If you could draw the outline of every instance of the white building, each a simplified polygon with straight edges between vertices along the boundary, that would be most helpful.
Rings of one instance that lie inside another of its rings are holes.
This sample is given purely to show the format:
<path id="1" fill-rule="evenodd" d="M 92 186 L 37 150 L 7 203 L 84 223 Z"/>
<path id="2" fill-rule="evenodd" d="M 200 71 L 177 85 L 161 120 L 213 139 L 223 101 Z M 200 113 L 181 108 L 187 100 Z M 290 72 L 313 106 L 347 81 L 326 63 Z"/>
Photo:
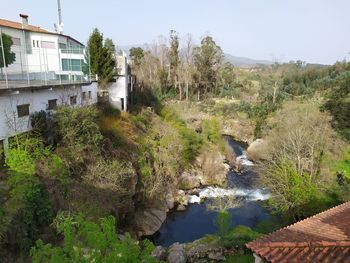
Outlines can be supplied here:
<path id="1" fill-rule="evenodd" d="M 28 16 L 22 15 L 22 23 L 0 19 L 0 35 L 5 34 L 12 37 L 13 44 L 10 50 L 16 54 L 16 58 L 15 62 L 7 67 L 2 68 L 0 74 L 0 152 L 8 143 L 8 138 L 17 134 L 31 130 L 29 117 L 32 113 L 43 110 L 48 111 L 54 110 L 58 105 L 70 105 L 75 106 L 93 104 L 97 102 L 97 83 L 91 83 L 89 76 L 89 66 L 88 55 L 83 44 L 69 36 L 45 30 L 28 24 Z M 1 43 L 0 44 L 0 52 L 2 52 Z"/>
<path id="2" fill-rule="evenodd" d="M 116 54 L 115 58 L 117 63 L 117 75 L 114 82 L 109 83 L 107 89 L 109 102 L 112 107 L 120 109 L 122 111 L 128 111 L 128 105 L 130 101 L 130 95 L 133 90 L 134 80 L 133 76 L 130 73 L 130 69 L 127 56 L 123 51 L 121 54 Z"/>

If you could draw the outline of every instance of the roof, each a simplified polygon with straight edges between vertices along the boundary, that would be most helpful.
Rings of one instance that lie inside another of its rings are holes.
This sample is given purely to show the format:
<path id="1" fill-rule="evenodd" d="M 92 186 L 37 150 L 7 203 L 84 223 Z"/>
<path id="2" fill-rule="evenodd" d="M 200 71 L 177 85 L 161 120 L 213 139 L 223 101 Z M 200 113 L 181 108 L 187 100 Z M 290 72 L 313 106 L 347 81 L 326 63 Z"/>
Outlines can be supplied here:
<path id="1" fill-rule="evenodd" d="M 33 32 L 51 34 L 56 35 L 60 35 L 68 38 L 78 43 L 83 46 L 85 46 L 85 45 L 73 38 L 67 35 L 61 34 L 43 29 L 38 26 L 30 25 L 29 24 L 24 26 L 23 27 L 22 23 L 8 20 L 4 19 L 0 19 L 0 27 L 7 27 L 16 29 L 20 30 L 24 30 Z"/>
<path id="2" fill-rule="evenodd" d="M 281 229 L 250 242 L 246 246 L 263 259 L 269 262 L 350 262 L 350 201 L 340 205 Z"/>
<path id="3" fill-rule="evenodd" d="M 8 27 L 16 29 L 18 29 L 22 30 L 22 29 L 34 32 L 45 33 L 49 33 L 51 34 L 54 33 L 47 30 L 41 28 L 37 26 L 29 25 L 25 25 L 27 26 L 22 27 L 22 23 L 12 21 L 3 19 L 0 19 L 0 26 Z"/>

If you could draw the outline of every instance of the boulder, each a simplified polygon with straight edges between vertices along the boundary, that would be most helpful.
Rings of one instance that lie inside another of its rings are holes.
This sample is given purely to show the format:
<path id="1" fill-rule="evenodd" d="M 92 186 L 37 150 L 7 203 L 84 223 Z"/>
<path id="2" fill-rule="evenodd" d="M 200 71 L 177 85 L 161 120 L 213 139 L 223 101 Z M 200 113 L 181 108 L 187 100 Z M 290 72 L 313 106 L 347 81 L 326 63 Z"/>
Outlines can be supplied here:
<path id="1" fill-rule="evenodd" d="M 181 205 L 178 205 L 176 210 L 179 211 L 185 211 L 186 209 L 186 207 L 185 206 L 180 204 Z"/>
<path id="2" fill-rule="evenodd" d="M 225 253 L 224 248 L 221 247 L 214 243 L 202 244 L 198 242 L 199 240 L 196 241 L 190 244 L 190 247 L 187 253 L 187 258 L 190 263 L 194 262 L 198 262 L 201 260 L 206 260 L 210 259 L 210 262 L 215 261 L 220 261 L 225 260 L 224 251 Z"/>
<path id="3" fill-rule="evenodd" d="M 188 204 L 188 200 L 189 198 L 186 193 L 182 190 L 178 190 L 174 197 L 176 203 L 179 205 L 187 206 Z"/>
<path id="4" fill-rule="evenodd" d="M 197 173 L 202 185 L 217 185 L 225 188 L 227 181 L 227 173 L 229 170 L 229 165 L 226 164 L 226 160 L 224 155 L 220 151 L 217 147 L 211 147 L 206 151 L 202 152 L 196 159 L 195 167 L 198 172 Z"/>
<path id="5" fill-rule="evenodd" d="M 138 236 L 148 236 L 152 235 L 159 230 L 166 218 L 166 212 L 162 210 L 151 208 L 143 210 L 141 210 L 136 212 L 135 217 L 135 226 L 137 227 L 138 231 Z"/>
<path id="6" fill-rule="evenodd" d="M 182 189 L 187 190 L 199 187 L 200 185 L 200 178 L 195 175 L 191 174 L 190 173 L 185 171 L 185 172 L 182 173 L 179 179 L 179 187 Z"/>
<path id="7" fill-rule="evenodd" d="M 251 143 L 247 149 L 246 152 L 248 158 L 253 161 L 257 161 L 263 158 L 265 154 L 264 154 L 266 147 L 266 142 L 262 139 L 257 139 Z"/>
<path id="8" fill-rule="evenodd" d="M 167 209 L 170 210 L 174 208 L 175 204 L 175 202 L 174 197 L 172 193 L 168 193 L 165 198 Z"/>
<path id="9" fill-rule="evenodd" d="M 151 255 L 155 258 L 160 261 L 164 261 L 166 258 L 166 249 L 161 246 L 157 246 L 154 250 Z"/>
<path id="10" fill-rule="evenodd" d="M 185 248 L 183 244 L 175 243 L 169 247 L 167 261 L 169 263 L 186 263 L 187 259 Z"/>

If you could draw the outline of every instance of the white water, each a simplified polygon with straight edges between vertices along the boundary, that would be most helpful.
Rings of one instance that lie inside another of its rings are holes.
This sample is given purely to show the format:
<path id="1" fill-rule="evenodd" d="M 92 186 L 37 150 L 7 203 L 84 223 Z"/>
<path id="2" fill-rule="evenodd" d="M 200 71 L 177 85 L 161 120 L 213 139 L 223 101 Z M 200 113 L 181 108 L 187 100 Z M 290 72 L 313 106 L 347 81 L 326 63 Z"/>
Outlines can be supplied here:
<path id="1" fill-rule="evenodd" d="M 209 198 L 214 198 L 231 196 L 236 197 L 242 197 L 249 201 L 266 200 L 270 197 L 270 194 L 265 191 L 262 189 L 227 189 L 216 187 L 208 187 L 200 190 L 199 195 L 199 196 L 195 195 L 191 195 L 189 198 L 189 203 L 200 203 L 200 201 Z"/>
<path id="2" fill-rule="evenodd" d="M 253 162 L 248 159 L 245 152 L 243 152 L 243 154 L 237 157 L 236 158 L 236 162 L 241 165 L 246 166 L 253 166 L 254 164 Z"/>

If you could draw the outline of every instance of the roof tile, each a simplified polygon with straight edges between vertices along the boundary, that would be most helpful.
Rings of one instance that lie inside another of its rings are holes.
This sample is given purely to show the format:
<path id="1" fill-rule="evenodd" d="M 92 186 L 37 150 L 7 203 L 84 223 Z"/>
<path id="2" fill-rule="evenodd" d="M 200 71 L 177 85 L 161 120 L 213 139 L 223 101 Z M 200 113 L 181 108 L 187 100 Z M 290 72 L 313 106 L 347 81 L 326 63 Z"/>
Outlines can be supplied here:
<path id="1" fill-rule="evenodd" d="M 343 204 L 325 211 L 289 226 L 281 229 L 250 242 L 246 246 L 265 260 L 272 262 L 350 262 L 350 201 Z"/>

